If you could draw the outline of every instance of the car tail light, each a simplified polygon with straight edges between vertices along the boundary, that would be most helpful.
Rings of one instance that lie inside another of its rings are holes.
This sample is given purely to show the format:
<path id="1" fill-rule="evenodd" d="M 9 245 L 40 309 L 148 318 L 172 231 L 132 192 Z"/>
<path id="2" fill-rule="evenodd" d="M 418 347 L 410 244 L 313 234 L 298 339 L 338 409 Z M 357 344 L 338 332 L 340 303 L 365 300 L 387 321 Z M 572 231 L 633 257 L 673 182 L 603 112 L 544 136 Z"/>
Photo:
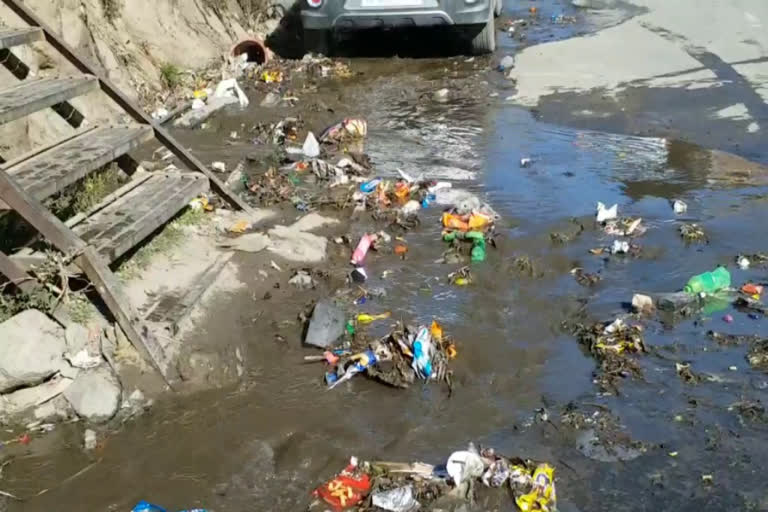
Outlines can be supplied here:
<path id="1" fill-rule="evenodd" d="M 323 2 L 323 0 L 307 0 L 307 3 L 309 7 L 314 8 L 318 8 L 322 6 Z"/>

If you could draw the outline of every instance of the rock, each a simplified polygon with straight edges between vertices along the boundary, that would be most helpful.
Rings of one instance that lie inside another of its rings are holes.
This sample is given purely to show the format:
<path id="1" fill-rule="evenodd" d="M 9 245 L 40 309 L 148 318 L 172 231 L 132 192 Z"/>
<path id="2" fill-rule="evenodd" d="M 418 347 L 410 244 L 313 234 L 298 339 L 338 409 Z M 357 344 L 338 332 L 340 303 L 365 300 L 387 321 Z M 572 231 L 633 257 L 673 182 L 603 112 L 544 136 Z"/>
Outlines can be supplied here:
<path id="1" fill-rule="evenodd" d="M 20 389 L 14 392 L 0 396 L 0 413 L 7 415 L 15 415 L 47 402 L 60 394 L 70 387 L 74 380 L 62 377 L 55 377 L 37 386 Z"/>
<path id="2" fill-rule="evenodd" d="M 644 313 L 648 313 L 654 311 L 654 303 L 652 298 L 646 295 L 640 294 L 634 294 L 632 298 L 632 303 L 633 309 L 637 312 Z"/>
<path id="3" fill-rule="evenodd" d="M 64 362 L 63 355 L 66 348 L 64 329 L 38 310 L 28 310 L 20 313 L 0 324 L 0 392 L 5 392 L 21 386 L 28 386 L 41 382 L 55 373 Z"/>
<path id="4" fill-rule="evenodd" d="M 327 243 L 327 238 L 283 226 L 277 226 L 268 232 L 270 239 L 269 250 L 290 261 L 303 262 L 319 262 L 325 259 Z"/>
<path id="5" fill-rule="evenodd" d="M 65 336 L 67 348 L 67 352 L 70 354 L 75 354 L 88 347 L 90 338 L 90 332 L 86 327 L 78 323 L 73 322 L 66 326 Z"/>
<path id="6" fill-rule="evenodd" d="M 64 395 L 72 406 L 77 414 L 82 417 L 94 422 L 105 422 L 112 418 L 119 408 L 122 391 L 120 384 L 114 374 L 105 365 L 92 370 L 82 372 L 66 390 Z"/>
<path id="7" fill-rule="evenodd" d="M 86 348 L 73 355 L 67 354 L 66 358 L 73 367 L 83 369 L 93 368 L 100 365 L 102 362 L 101 354 L 95 355 L 90 354 Z"/>
<path id="8" fill-rule="evenodd" d="M 448 101 L 450 93 L 449 89 L 445 88 L 443 88 L 438 90 L 433 93 L 433 100 L 437 102 L 444 102 Z"/>
<path id="9" fill-rule="evenodd" d="M 35 408 L 33 412 L 33 416 L 36 420 L 49 422 L 53 421 L 66 420 L 73 416 L 72 408 L 67 400 L 61 394 Z"/>
<path id="10" fill-rule="evenodd" d="M 308 345 L 315 346 L 321 348 L 326 348 L 333 345 L 339 337 L 343 335 L 345 327 L 345 315 L 343 311 L 337 307 L 331 299 L 325 299 L 318 302 L 314 309 L 306 335 L 305 342 Z"/>
<path id="11" fill-rule="evenodd" d="M 86 429 L 84 433 L 84 448 L 89 451 L 95 449 L 97 445 L 97 439 L 96 432 L 90 429 Z"/>
<path id="12" fill-rule="evenodd" d="M 280 103 L 282 98 L 277 94 L 273 92 L 269 92 L 260 103 L 260 107 L 267 107 L 267 108 L 276 106 Z"/>

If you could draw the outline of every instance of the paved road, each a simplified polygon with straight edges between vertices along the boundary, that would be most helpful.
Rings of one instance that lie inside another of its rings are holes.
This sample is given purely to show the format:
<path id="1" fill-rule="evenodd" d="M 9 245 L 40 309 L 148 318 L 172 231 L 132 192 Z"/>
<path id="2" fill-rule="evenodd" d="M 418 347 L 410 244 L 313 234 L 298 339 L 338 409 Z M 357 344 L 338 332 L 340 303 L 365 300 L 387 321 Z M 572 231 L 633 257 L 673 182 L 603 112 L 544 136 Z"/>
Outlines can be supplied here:
<path id="1" fill-rule="evenodd" d="M 768 125 L 768 3 L 764 0 L 633 0 L 626 2 L 603 0 L 612 9 L 637 9 L 639 13 L 621 23 L 588 35 L 529 47 L 518 54 L 514 76 L 518 82 L 517 92 L 510 100 L 538 109 L 545 120 L 598 128 L 618 128 L 628 132 L 676 135 L 710 146 L 731 150 L 749 157 L 760 159 L 760 147 Z M 587 10 L 585 16 L 597 16 L 600 12 Z"/>

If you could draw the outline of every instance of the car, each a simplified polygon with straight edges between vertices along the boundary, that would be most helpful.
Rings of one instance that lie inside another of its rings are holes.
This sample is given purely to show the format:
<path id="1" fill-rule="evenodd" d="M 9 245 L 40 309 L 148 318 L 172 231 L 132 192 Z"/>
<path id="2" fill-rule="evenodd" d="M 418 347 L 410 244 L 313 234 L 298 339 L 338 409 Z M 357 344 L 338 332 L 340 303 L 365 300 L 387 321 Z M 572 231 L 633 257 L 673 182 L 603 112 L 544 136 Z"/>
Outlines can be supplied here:
<path id="1" fill-rule="evenodd" d="M 453 27 L 461 35 L 466 37 L 474 54 L 492 53 L 496 47 L 494 18 L 501 14 L 503 0 L 302 0 L 301 14 L 304 30 L 305 46 L 310 50 L 327 54 L 336 32 L 381 28 L 379 29 L 418 27 Z"/>

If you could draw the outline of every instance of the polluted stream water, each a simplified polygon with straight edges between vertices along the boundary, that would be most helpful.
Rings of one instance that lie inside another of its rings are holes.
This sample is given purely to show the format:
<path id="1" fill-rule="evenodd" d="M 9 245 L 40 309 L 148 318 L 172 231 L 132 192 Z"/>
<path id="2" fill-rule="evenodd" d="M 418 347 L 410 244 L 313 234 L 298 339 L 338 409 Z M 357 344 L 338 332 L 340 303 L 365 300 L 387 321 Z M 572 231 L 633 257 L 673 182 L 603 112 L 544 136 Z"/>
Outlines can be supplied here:
<path id="1" fill-rule="evenodd" d="M 726 505 L 758 510 L 764 507 L 763 474 L 768 326 L 760 306 L 768 245 L 758 221 L 766 210 L 766 186 L 726 182 L 703 163 L 709 161 L 707 149 L 665 139 L 580 130 L 541 123 L 529 111 L 505 104 L 495 84 L 494 58 L 356 60 L 349 65 L 352 76 L 325 84 L 316 92 L 295 91 L 297 106 L 261 107 L 265 91 L 243 88 L 252 98 L 248 110 L 220 113 L 199 130 L 178 131 L 179 138 L 207 161 L 224 161 L 228 170 L 247 160 L 243 195 L 254 203 L 283 205 L 282 215 L 295 220 L 317 206 L 307 196 L 296 202 L 294 187 L 326 192 L 333 177 L 318 163 L 294 174 L 266 173 L 273 139 L 249 128 L 302 115 L 290 146 L 301 148 L 309 131 L 319 138 L 324 129 L 345 118 L 366 120 L 363 168 L 359 181 L 340 186 L 376 196 L 380 183 L 390 182 L 389 202 L 404 179 L 452 184 L 433 196 L 407 193 L 419 222 L 414 224 L 367 207 L 348 220 L 356 204 L 318 204 L 319 212 L 343 220 L 329 231 L 329 260 L 289 274 L 306 289 L 285 282 L 258 297 L 245 287 L 210 307 L 193 337 L 224 344 L 233 340 L 247 348 L 246 371 L 238 385 L 159 400 L 151 410 L 104 435 L 93 451 L 83 452 L 77 428 L 60 427 L 44 446 L 20 451 L 3 473 L 0 488 L 25 500 L 7 502 L 8 510 L 130 510 L 141 501 L 162 504 L 164 510 L 204 509 L 210 511 L 336 509 L 354 505 L 369 510 L 554 510 L 690 509 Z M 680 314 L 653 307 L 658 296 L 683 291 L 691 278 L 720 267 L 729 269 L 729 299 L 695 296 L 698 306 Z M 334 335 L 323 349 L 304 345 L 304 322 L 310 322 L 317 302 L 331 297 L 341 303 L 332 323 Z M 237 256 L 241 279 L 255 286 L 259 273 L 247 251 Z M 416 340 L 433 342 L 439 357 L 423 358 L 416 351 Z M 706 241 L 683 239 L 680 227 L 694 225 L 706 233 Z M 637 293 L 651 298 L 639 312 L 630 304 Z M 616 214 L 596 219 L 598 201 Z M 365 272 L 357 283 L 343 278 L 361 267 Z M 432 94 L 443 87 L 451 90 L 447 101 Z M 319 179 L 314 189 L 304 181 L 309 174 Z M 676 212 L 675 201 L 683 201 L 688 208 Z M 391 364 L 370 370 L 380 358 Z"/>

